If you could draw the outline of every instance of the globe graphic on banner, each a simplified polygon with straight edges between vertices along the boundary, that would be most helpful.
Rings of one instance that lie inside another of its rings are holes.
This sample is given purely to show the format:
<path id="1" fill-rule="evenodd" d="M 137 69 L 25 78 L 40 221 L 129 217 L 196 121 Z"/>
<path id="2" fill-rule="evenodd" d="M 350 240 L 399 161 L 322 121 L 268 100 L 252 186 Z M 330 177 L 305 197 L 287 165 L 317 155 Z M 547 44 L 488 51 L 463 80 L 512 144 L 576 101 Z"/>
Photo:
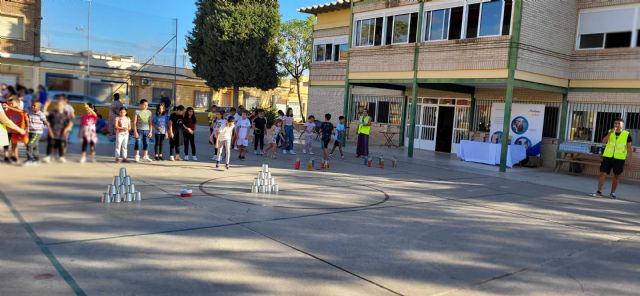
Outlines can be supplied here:
<path id="1" fill-rule="evenodd" d="M 516 134 L 521 135 L 527 132 L 529 125 L 528 121 L 525 117 L 521 116 L 518 116 L 513 119 L 511 123 L 511 127 L 512 131 Z"/>

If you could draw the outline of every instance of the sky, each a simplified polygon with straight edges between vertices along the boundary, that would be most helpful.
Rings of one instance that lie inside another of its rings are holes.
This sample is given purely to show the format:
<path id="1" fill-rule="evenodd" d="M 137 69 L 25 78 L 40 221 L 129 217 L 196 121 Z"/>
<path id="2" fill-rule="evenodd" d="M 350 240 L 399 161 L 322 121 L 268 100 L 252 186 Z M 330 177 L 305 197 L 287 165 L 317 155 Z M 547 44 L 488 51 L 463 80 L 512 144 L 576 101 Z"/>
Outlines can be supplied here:
<path id="1" fill-rule="evenodd" d="M 152 62 L 158 64 L 173 65 L 175 44 L 172 40 L 175 29 L 175 18 L 178 22 L 178 65 L 182 66 L 188 63 L 183 50 L 185 46 L 185 38 L 193 26 L 192 22 L 195 15 L 196 6 L 193 0 L 92 0 L 91 4 L 90 41 L 87 45 L 89 0 L 42 0 L 42 46 L 53 48 L 82 51 L 90 47 L 92 51 L 113 54 L 132 55 L 139 62 L 144 62 L 155 54 L 155 58 Z M 297 8 L 328 2 L 330 0 L 280 0 L 280 10 L 282 21 L 297 18 L 304 18 L 308 15 L 296 12 Z"/>

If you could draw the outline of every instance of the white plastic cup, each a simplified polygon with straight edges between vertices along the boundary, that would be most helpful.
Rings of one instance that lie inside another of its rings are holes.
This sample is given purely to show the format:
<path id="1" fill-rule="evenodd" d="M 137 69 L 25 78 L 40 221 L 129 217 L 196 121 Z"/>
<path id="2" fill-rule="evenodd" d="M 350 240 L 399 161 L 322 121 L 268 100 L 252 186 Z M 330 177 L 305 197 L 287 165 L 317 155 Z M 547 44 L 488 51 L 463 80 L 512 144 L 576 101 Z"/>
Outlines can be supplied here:
<path id="1" fill-rule="evenodd" d="M 136 191 L 135 188 L 135 185 L 134 184 L 130 184 L 128 187 L 128 192 L 133 193 L 137 192 Z"/>
<path id="2" fill-rule="evenodd" d="M 113 195 L 113 199 L 115 203 L 120 203 L 121 201 L 121 194 L 118 193 Z"/>
<path id="3" fill-rule="evenodd" d="M 277 185 L 273 185 L 274 191 L 276 193 L 278 193 L 279 189 L 279 186 Z"/>
<path id="4" fill-rule="evenodd" d="M 127 193 L 126 196 L 126 200 L 127 202 L 131 202 L 133 199 L 133 194 L 131 193 Z"/>
<path id="5" fill-rule="evenodd" d="M 127 192 L 127 186 L 123 184 L 121 185 L 120 185 L 118 193 L 121 194 L 126 194 Z"/>
<path id="6" fill-rule="evenodd" d="M 125 177 L 124 178 L 124 185 L 127 185 L 128 186 L 132 184 L 131 179 L 131 177 L 127 176 Z"/>
<path id="7" fill-rule="evenodd" d="M 113 185 L 118 186 L 120 186 L 122 183 L 122 178 L 118 176 L 114 176 L 114 178 Z"/>
<path id="8" fill-rule="evenodd" d="M 110 197 L 109 193 L 103 193 L 103 195 L 101 201 L 103 203 L 110 203 Z"/>
<path id="9" fill-rule="evenodd" d="M 142 200 L 142 196 L 141 191 L 140 193 L 139 191 L 135 193 L 135 200 L 140 201 Z"/>
<path id="10" fill-rule="evenodd" d="M 125 178 L 123 177 L 127 176 L 126 169 L 127 168 L 124 167 L 120 168 L 119 172 L 119 176 L 122 178 Z"/>

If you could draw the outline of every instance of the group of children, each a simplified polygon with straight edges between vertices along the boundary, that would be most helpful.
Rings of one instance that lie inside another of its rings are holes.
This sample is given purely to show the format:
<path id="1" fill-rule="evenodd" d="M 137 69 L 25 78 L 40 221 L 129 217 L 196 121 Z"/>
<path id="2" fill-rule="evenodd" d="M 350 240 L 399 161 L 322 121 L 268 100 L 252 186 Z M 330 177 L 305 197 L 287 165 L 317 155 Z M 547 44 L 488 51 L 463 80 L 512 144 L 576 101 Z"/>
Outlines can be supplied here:
<path id="1" fill-rule="evenodd" d="M 135 137 L 135 162 L 161 160 L 165 160 L 163 152 L 164 141 L 169 139 L 169 161 L 182 160 L 180 146 L 184 145 L 184 160 L 197 160 L 195 139 L 197 124 L 194 108 L 190 107 L 177 106 L 170 115 L 164 104 L 159 104 L 154 112 L 150 111 L 148 101 L 143 99 L 131 119 L 125 106 L 119 105 L 112 111 L 113 115 L 112 126 L 108 127 L 115 144 L 115 163 L 128 162 L 128 145 L 130 136 Z M 256 110 L 250 117 L 248 111 L 241 108 L 238 113 L 233 107 L 228 114 L 216 108 L 209 113 L 210 144 L 214 145 L 214 158 L 217 168 L 222 161 L 222 154 L 225 154 L 225 168 L 229 168 L 231 149 L 238 150 L 238 159 L 242 160 L 246 159 L 247 149 L 252 141 L 255 154 L 276 158 L 280 147 L 284 153 L 296 154 L 293 148 L 293 111 L 288 109 L 286 115 L 280 111 L 274 122 L 267 122 L 264 110 Z M 27 159 L 25 165 L 35 164 L 41 161 L 49 162 L 56 151 L 58 161 L 66 162 L 65 156 L 69 137 L 73 127 L 75 114 L 65 95 L 60 95 L 55 98 L 52 110 L 48 111 L 49 101 L 44 106 L 38 101 L 33 101 L 27 113 L 21 109 L 17 100 L 10 98 L 3 106 L 8 118 L 20 128 L 25 130 L 25 134 L 9 131 L 10 146 L 4 147 L 5 161 L 19 163 L 18 152 L 18 142 L 25 143 Z M 324 122 L 317 124 L 313 115 L 308 117 L 308 121 L 304 124 L 305 142 L 303 153 L 313 154 L 313 143 L 316 130 L 321 136 L 321 144 L 325 159 L 331 158 L 337 147 L 343 159 L 344 116 L 340 116 L 340 123 L 335 127 L 330 121 L 332 116 L 326 113 Z M 80 162 L 95 161 L 98 133 L 108 129 L 92 104 L 85 104 L 78 131 L 82 146 Z M 47 156 L 40 159 L 38 144 L 46 130 L 47 136 Z M 154 141 L 154 157 L 149 156 L 150 141 Z M 335 130 L 335 139 L 332 150 L 328 151 Z"/>

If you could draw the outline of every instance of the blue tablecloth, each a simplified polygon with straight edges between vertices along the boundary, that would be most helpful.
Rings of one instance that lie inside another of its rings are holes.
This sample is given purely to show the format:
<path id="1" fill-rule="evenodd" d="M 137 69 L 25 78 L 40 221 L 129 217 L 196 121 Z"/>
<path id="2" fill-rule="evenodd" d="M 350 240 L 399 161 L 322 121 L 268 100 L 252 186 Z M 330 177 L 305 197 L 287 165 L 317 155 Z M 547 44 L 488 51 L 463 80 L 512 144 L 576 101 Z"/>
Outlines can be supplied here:
<path id="1" fill-rule="evenodd" d="M 462 140 L 460 143 L 457 154 L 459 158 L 465 161 L 496 165 L 500 163 L 501 149 L 501 144 L 496 144 L 485 142 Z M 520 145 L 508 145 L 507 162 L 507 167 L 513 167 L 513 165 L 518 163 L 526 158 L 526 150 L 524 146 Z"/>

